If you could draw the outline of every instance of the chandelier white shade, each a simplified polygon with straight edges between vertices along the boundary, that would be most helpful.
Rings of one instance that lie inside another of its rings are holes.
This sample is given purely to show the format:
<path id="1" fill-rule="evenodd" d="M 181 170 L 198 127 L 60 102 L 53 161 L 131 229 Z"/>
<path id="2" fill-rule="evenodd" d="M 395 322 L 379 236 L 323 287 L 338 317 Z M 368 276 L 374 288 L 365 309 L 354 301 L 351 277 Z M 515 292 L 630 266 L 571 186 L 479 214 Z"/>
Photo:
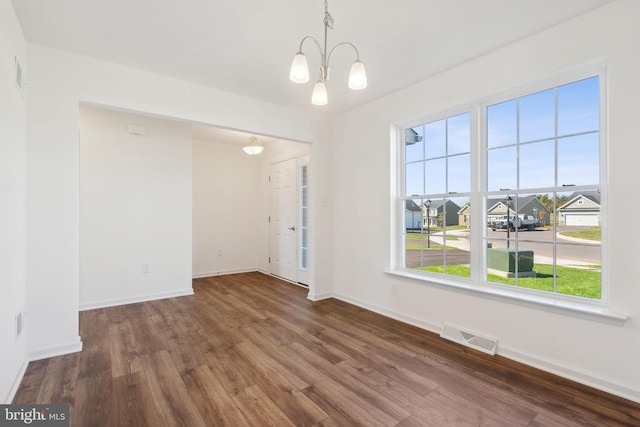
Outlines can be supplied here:
<path id="1" fill-rule="evenodd" d="M 290 75 L 290 80 L 296 83 L 307 83 L 309 80 L 309 72 L 308 63 L 306 57 L 302 52 L 298 52 L 295 56 L 291 66 Z"/>
<path id="2" fill-rule="evenodd" d="M 328 96 L 327 92 L 326 87 L 323 81 L 318 81 L 315 85 L 313 90 L 312 97 L 312 103 L 315 105 L 326 105 L 328 102 Z"/>
<path id="3" fill-rule="evenodd" d="M 325 0 L 324 35 L 324 50 L 321 46 L 317 39 L 311 36 L 305 36 L 300 43 L 300 47 L 292 62 L 290 72 L 290 80 L 296 83 L 307 83 L 309 80 L 309 72 L 308 61 L 302 50 L 304 42 L 308 39 L 312 40 L 319 49 L 321 58 L 320 77 L 314 87 L 312 95 L 312 103 L 315 105 L 326 105 L 328 101 L 328 96 L 325 83 L 329 78 L 329 65 L 331 56 L 337 47 L 345 45 L 351 46 L 356 54 L 356 59 L 351 68 L 349 78 L 348 87 L 353 90 L 360 90 L 367 87 L 367 78 L 364 64 L 360 61 L 358 49 L 352 43 L 346 42 L 341 42 L 336 45 L 327 53 L 327 38 L 328 28 L 333 29 L 333 19 L 328 10 L 328 2 Z"/>
<path id="4" fill-rule="evenodd" d="M 245 153 L 249 155 L 257 155 L 261 153 L 264 149 L 264 147 L 259 145 L 257 145 L 257 139 L 254 134 L 248 139 L 250 140 L 250 144 L 242 148 Z"/>
<path id="5" fill-rule="evenodd" d="M 349 88 L 353 90 L 360 90 L 366 88 L 367 84 L 367 78 L 365 69 L 364 65 L 361 61 L 357 60 L 352 65 L 349 77 Z"/>

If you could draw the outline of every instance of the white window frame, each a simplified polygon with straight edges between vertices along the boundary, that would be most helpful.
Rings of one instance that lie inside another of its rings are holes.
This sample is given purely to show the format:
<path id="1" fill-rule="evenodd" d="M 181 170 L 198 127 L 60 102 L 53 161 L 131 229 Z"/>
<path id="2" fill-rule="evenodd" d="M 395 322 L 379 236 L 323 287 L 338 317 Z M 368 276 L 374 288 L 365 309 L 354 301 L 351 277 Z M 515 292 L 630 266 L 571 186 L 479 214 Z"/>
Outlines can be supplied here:
<path id="1" fill-rule="evenodd" d="M 494 96 L 486 97 L 465 105 L 393 124 L 391 130 L 391 166 L 395 183 L 392 187 L 391 256 L 388 274 L 414 279 L 418 282 L 467 292 L 489 298 L 512 302 L 559 313 L 622 325 L 628 316 L 609 310 L 609 292 L 607 214 L 608 197 L 607 168 L 607 84 L 606 65 L 600 63 L 576 69 L 568 70 L 510 90 Z M 405 255 L 403 240 L 405 183 L 404 130 L 466 112 L 471 112 L 471 185 L 470 204 L 482 209 L 471 209 L 470 224 L 483 224 L 486 219 L 486 208 L 483 195 L 492 193 L 486 191 L 487 168 L 486 113 L 488 106 L 596 76 L 599 76 L 600 90 L 600 187 L 601 193 L 601 299 L 588 299 L 574 296 L 495 284 L 486 281 L 486 227 L 471 227 L 470 239 L 471 243 L 471 278 L 457 277 L 439 273 L 424 272 L 403 268 Z"/>

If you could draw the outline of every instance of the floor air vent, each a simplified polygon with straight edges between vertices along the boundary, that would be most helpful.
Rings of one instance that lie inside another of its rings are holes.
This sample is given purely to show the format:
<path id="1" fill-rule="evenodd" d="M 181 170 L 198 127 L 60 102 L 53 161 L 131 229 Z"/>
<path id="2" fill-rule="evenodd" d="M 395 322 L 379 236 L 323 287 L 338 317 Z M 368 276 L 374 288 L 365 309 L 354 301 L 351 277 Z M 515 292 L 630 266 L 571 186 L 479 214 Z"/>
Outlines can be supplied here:
<path id="1" fill-rule="evenodd" d="M 480 336 L 475 333 L 463 330 L 457 327 L 447 324 L 445 324 L 442 329 L 440 336 L 444 338 L 463 345 L 470 347 L 488 354 L 495 355 L 497 346 L 497 339 Z"/>

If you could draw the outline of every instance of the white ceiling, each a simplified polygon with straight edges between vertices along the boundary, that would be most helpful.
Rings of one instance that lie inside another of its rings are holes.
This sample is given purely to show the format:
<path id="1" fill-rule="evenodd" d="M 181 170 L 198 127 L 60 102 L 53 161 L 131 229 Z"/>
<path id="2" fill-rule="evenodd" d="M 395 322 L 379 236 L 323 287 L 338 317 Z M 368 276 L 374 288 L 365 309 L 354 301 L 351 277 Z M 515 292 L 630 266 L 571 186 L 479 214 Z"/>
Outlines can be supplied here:
<path id="1" fill-rule="evenodd" d="M 331 78 L 328 84 L 329 105 L 322 107 L 312 106 L 309 101 L 319 62 L 318 48 L 308 40 L 304 46 L 312 72 L 311 81 L 305 85 L 296 85 L 288 80 L 288 68 L 303 36 L 312 35 L 322 41 L 324 1 L 319 0 L 12 0 L 26 40 L 249 96 L 271 102 L 331 115 L 340 113 L 378 98 L 456 65 L 612 1 L 602 0 L 331 0 L 328 8 L 335 21 L 335 30 L 329 32 L 329 49 L 340 41 L 355 43 L 367 68 L 369 87 L 362 91 L 349 91 L 346 81 L 349 67 L 355 57 L 347 47 L 336 50 L 331 64 Z"/>

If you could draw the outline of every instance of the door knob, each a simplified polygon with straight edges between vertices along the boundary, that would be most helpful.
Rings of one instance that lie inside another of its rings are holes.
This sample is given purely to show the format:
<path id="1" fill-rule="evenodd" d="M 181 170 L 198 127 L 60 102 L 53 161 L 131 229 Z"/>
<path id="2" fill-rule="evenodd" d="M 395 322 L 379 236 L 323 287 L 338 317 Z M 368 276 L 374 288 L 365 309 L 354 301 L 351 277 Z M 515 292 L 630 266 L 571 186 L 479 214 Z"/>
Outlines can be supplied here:
<path id="1" fill-rule="evenodd" d="M 292 226 L 288 228 L 289 230 L 294 231 L 295 231 L 296 227 L 294 226 Z"/>

